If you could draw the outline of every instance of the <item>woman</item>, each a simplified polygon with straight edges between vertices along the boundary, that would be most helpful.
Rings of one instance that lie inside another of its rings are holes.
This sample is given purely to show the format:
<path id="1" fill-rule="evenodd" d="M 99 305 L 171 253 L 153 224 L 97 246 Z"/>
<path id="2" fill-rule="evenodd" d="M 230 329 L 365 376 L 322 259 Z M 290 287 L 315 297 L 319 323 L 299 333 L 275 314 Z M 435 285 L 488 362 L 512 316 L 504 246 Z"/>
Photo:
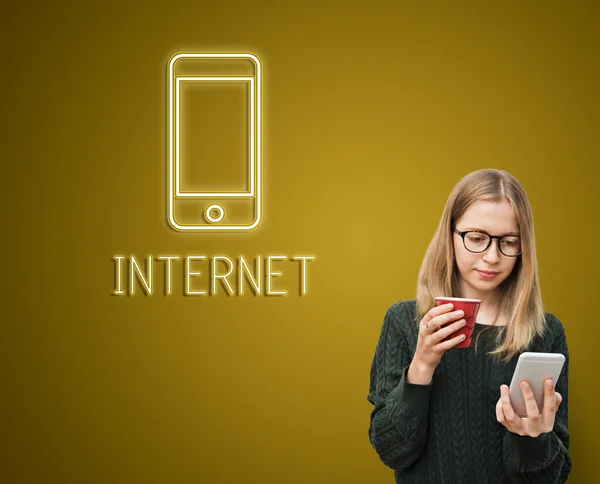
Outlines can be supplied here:
<path id="1" fill-rule="evenodd" d="M 368 401 L 374 405 L 371 415 L 369 437 L 381 460 L 395 471 L 395 481 L 403 483 L 483 484 L 488 483 L 563 483 L 571 470 L 567 424 L 568 350 L 563 326 L 556 317 L 543 311 L 539 285 L 532 212 L 527 196 L 518 181 L 504 170 L 479 170 L 464 177 L 450 194 L 439 225 L 424 258 L 419 276 L 416 300 L 396 302 L 387 311 L 372 365 Z M 565 365 L 557 382 L 546 380 L 543 410 L 539 412 L 531 391 L 525 381 L 521 386 L 529 414 L 524 420 L 514 414 L 507 385 L 513 374 L 518 356 L 524 351 L 554 352 L 566 355 Z M 454 311 L 452 304 L 435 307 L 435 296 L 481 299 L 481 303 L 471 345 L 466 349 L 452 348 L 463 340 L 463 335 L 443 340 L 465 324 L 462 311 Z"/>

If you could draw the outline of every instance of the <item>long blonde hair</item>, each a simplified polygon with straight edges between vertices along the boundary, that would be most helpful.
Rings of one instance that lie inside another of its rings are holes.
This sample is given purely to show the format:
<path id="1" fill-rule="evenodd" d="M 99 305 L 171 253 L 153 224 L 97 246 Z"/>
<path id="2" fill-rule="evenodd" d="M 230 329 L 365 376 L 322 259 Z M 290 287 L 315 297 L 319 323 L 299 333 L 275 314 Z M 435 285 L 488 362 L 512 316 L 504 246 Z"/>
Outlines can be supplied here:
<path id="1" fill-rule="evenodd" d="M 504 331 L 496 333 L 495 349 L 489 353 L 507 362 L 517 353 L 526 348 L 536 335 L 541 335 L 545 328 L 545 320 L 539 282 L 532 209 L 524 189 L 516 179 L 506 171 L 491 169 L 484 169 L 470 173 L 460 180 L 451 193 L 446 203 L 440 222 L 425 254 L 418 277 L 417 294 L 417 306 L 420 320 L 435 304 L 435 296 L 457 297 L 458 280 L 459 276 L 454 257 L 453 230 L 456 222 L 474 202 L 481 201 L 499 202 L 506 199 L 515 211 L 520 229 L 522 253 L 518 257 L 512 272 L 499 287 L 504 294 L 499 313 L 508 315 L 508 322 Z"/>

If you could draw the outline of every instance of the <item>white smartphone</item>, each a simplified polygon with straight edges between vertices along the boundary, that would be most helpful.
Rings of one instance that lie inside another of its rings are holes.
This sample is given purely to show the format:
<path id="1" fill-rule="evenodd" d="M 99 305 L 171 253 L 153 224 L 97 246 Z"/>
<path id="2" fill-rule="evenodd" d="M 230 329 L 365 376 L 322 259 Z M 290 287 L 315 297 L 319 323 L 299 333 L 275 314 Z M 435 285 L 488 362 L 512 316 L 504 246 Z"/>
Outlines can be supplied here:
<path id="1" fill-rule="evenodd" d="M 549 378 L 556 384 L 562 370 L 565 360 L 564 355 L 559 353 L 523 352 L 519 358 L 510 385 L 510 396 L 512 405 L 517 415 L 524 418 L 527 417 L 527 413 L 524 399 L 520 385 L 523 380 L 528 381 L 535 397 L 540 412 L 542 411 L 544 398 L 544 381 Z"/>
<path id="2" fill-rule="evenodd" d="M 256 55 L 248 53 L 180 53 L 171 58 L 168 69 L 168 181 L 167 185 L 168 221 L 176 231 L 207 232 L 249 231 L 257 227 L 261 221 L 262 206 L 261 157 L 261 63 Z"/>

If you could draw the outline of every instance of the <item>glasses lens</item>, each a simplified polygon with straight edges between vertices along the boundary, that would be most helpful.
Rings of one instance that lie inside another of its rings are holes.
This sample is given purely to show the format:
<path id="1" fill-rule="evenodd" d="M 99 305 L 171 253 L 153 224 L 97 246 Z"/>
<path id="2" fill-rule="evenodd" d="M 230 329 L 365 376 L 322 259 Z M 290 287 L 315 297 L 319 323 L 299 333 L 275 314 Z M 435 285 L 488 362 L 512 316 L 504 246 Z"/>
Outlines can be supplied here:
<path id="1" fill-rule="evenodd" d="M 464 237 L 465 248 L 470 251 L 475 252 L 483 252 L 487 247 L 489 243 L 490 238 L 487 234 L 478 232 L 468 232 Z"/>
<path id="2" fill-rule="evenodd" d="M 505 236 L 500 241 L 500 248 L 503 253 L 508 256 L 514 256 L 518 255 L 521 251 L 521 245 L 519 237 L 509 236 Z"/>

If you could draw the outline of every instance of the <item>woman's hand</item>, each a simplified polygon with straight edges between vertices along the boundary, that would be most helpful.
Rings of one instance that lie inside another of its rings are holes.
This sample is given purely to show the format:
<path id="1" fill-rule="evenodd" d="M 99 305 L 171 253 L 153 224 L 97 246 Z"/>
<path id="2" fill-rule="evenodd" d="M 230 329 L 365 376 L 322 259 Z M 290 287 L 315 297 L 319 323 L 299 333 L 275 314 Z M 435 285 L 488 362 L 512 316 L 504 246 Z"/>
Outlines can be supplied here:
<path id="1" fill-rule="evenodd" d="M 449 303 L 444 305 L 434 307 L 426 313 L 420 323 L 416 350 L 407 375 L 409 383 L 426 384 L 430 383 L 434 372 L 444 353 L 449 349 L 462 342 L 466 337 L 462 334 L 446 341 L 444 339 L 455 332 L 466 324 L 465 319 L 461 319 L 464 315 L 463 310 L 453 311 L 453 305 Z"/>
<path id="2" fill-rule="evenodd" d="M 554 390 L 554 383 L 550 378 L 544 381 L 544 400 L 542 413 L 540 414 L 534 395 L 530 387 L 529 383 L 525 381 L 521 382 L 521 387 L 527 411 L 527 418 L 521 418 L 515 413 L 511 403 L 508 385 L 501 385 L 501 396 L 496 406 L 496 412 L 497 420 L 510 431 L 516 434 L 523 436 L 538 437 L 540 434 L 552 431 L 554 424 L 556 411 L 562 400 L 562 396 Z"/>

